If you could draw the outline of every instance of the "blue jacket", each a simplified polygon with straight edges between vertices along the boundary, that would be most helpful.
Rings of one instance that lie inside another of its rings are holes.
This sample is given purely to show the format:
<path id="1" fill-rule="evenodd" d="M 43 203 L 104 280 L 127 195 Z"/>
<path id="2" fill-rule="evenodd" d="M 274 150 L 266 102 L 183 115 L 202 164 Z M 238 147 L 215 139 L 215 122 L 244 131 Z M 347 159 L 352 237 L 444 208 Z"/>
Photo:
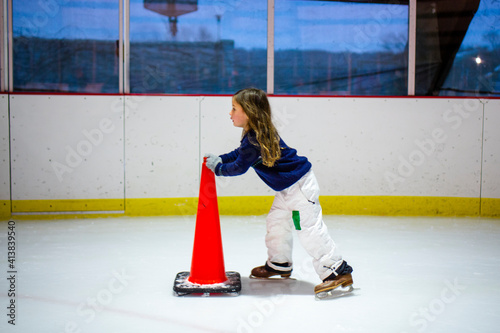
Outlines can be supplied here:
<path id="1" fill-rule="evenodd" d="M 216 176 L 237 176 L 245 173 L 252 166 L 259 177 L 269 186 L 276 191 L 280 191 L 287 188 L 295 183 L 311 169 L 311 164 L 306 157 L 298 156 L 296 150 L 287 146 L 284 141 L 280 138 L 281 158 L 271 167 L 263 166 L 260 148 L 255 137 L 255 132 L 251 131 L 242 138 L 240 147 L 229 153 L 220 155 L 223 163 L 219 163 L 215 169 Z"/>

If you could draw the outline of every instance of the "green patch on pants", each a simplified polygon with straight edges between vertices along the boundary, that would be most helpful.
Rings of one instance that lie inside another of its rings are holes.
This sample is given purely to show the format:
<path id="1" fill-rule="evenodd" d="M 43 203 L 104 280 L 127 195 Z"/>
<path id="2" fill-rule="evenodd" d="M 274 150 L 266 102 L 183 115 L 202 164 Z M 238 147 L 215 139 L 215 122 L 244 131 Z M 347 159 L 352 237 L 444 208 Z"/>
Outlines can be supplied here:
<path id="1" fill-rule="evenodd" d="M 300 215 L 299 211 L 292 211 L 292 217 L 294 225 L 296 230 L 301 230 L 300 221 Z"/>

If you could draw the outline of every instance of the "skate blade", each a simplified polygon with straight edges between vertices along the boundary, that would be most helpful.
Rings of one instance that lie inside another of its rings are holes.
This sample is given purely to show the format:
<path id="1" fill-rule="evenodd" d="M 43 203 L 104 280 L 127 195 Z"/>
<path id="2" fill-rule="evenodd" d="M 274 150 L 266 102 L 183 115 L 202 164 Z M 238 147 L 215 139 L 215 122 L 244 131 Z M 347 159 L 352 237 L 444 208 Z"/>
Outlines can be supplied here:
<path id="1" fill-rule="evenodd" d="M 252 279 L 267 281 L 273 281 L 290 280 L 296 280 L 296 279 L 289 276 L 282 277 L 282 276 L 263 277 L 259 277 L 252 275 L 250 275 L 249 278 Z"/>
<path id="2" fill-rule="evenodd" d="M 355 295 L 354 292 L 355 290 L 359 290 L 359 288 L 355 288 L 351 285 L 347 287 L 339 287 L 335 289 L 327 291 L 320 292 L 315 295 L 315 299 L 317 300 L 321 300 L 334 299 L 346 296 L 351 296 Z"/>

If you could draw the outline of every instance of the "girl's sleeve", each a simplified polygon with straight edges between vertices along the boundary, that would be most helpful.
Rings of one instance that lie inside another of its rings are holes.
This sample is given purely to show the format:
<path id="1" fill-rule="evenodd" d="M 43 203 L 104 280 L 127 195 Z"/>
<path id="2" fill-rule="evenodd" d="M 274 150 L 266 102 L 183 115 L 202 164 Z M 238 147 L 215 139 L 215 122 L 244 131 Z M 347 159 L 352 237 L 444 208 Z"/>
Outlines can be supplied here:
<path id="1" fill-rule="evenodd" d="M 232 152 L 224 155 L 220 156 L 223 162 L 218 164 L 215 169 L 215 174 L 218 176 L 235 176 L 243 174 L 256 162 L 260 159 L 260 151 L 259 147 L 253 145 L 248 142 L 248 140 L 244 140 L 239 148 Z"/>
<path id="2" fill-rule="evenodd" d="M 226 154 L 221 155 L 219 156 L 222 160 L 223 163 L 227 163 L 235 161 L 237 159 L 239 152 L 239 148 L 238 148 L 233 151 Z"/>

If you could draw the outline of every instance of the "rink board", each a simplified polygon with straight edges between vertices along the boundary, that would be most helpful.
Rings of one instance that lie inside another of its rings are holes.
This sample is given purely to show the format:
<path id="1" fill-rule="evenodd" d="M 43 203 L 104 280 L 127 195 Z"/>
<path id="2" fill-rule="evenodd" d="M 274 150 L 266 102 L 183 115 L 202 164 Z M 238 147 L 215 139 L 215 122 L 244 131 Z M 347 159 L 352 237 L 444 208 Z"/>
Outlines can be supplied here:
<path id="1" fill-rule="evenodd" d="M 124 163 L 123 96 L 79 96 L 57 95 L 10 95 L 10 125 L 12 200 L 12 212 L 89 211 L 88 205 L 92 206 L 91 210 L 124 211 Z M 102 200 L 102 203 L 91 204 L 91 200 Z"/>
<path id="2" fill-rule="evenodd" d="M 10 205 L 10 166 L 9 159 L 10 161 L 9 151 L 9 121 L 8 94 L 0 94 L 0 218 L 9 216 L 11 208 Z"/>
<path id="3" fill-rule="evenodd" d="M 0 204 L 16 213 L 73 212 L 80 215 L 88 212 L 110 214 L 121 212 L 128 215 L 187 215 L 196 213 L 200 168 L 204 153 L 222 154 L 238 148 L 242 130 L 233 126 L 229 116 L 232 96 L 99 96 L 10 94 L 10 143 L 0 142 L 1 163 L 0 180 L 4 185 L 0 193 Z M 276 126 L 287 144 L 311 161 L 320 186 L 323 209 L 327 214 L 440 215 L 498 216 L 500 212 L 500 135 L 497 129 L 500 124 L 500 100 L 429 98 L 270 97 Z M 274 192 L 262 182 L 252 169 L 238 177 L 217 177 L 217 188 L 221 214 L 265 214 L 271 205 Z M 2 116 L 0 126 L 9 129 L 8 104 L 5 97 L 0 101 Z"/>
<path id="4" fill-rule="evenodd" d="M 484 215 L 489 216 L 500 216 L 500 130 L 500 100 L 488 100 L 485 106 L 485 114 L 483 156 L 482 179 L 482 201 L 481 210 Z"/>
<path id="5" fill-rule="evenodd" d="M 127 199 L 154 198 L 173 198 L 198 197 L 200 164 L 199 149 L 199 117 L 200 99 L 196 97 L 189 97 L 177 96 L 173 97 L 159 96 L 126 96 L 125 101 L 125 111 L 126 119 L 125 124 L 126 186 Z"/>

